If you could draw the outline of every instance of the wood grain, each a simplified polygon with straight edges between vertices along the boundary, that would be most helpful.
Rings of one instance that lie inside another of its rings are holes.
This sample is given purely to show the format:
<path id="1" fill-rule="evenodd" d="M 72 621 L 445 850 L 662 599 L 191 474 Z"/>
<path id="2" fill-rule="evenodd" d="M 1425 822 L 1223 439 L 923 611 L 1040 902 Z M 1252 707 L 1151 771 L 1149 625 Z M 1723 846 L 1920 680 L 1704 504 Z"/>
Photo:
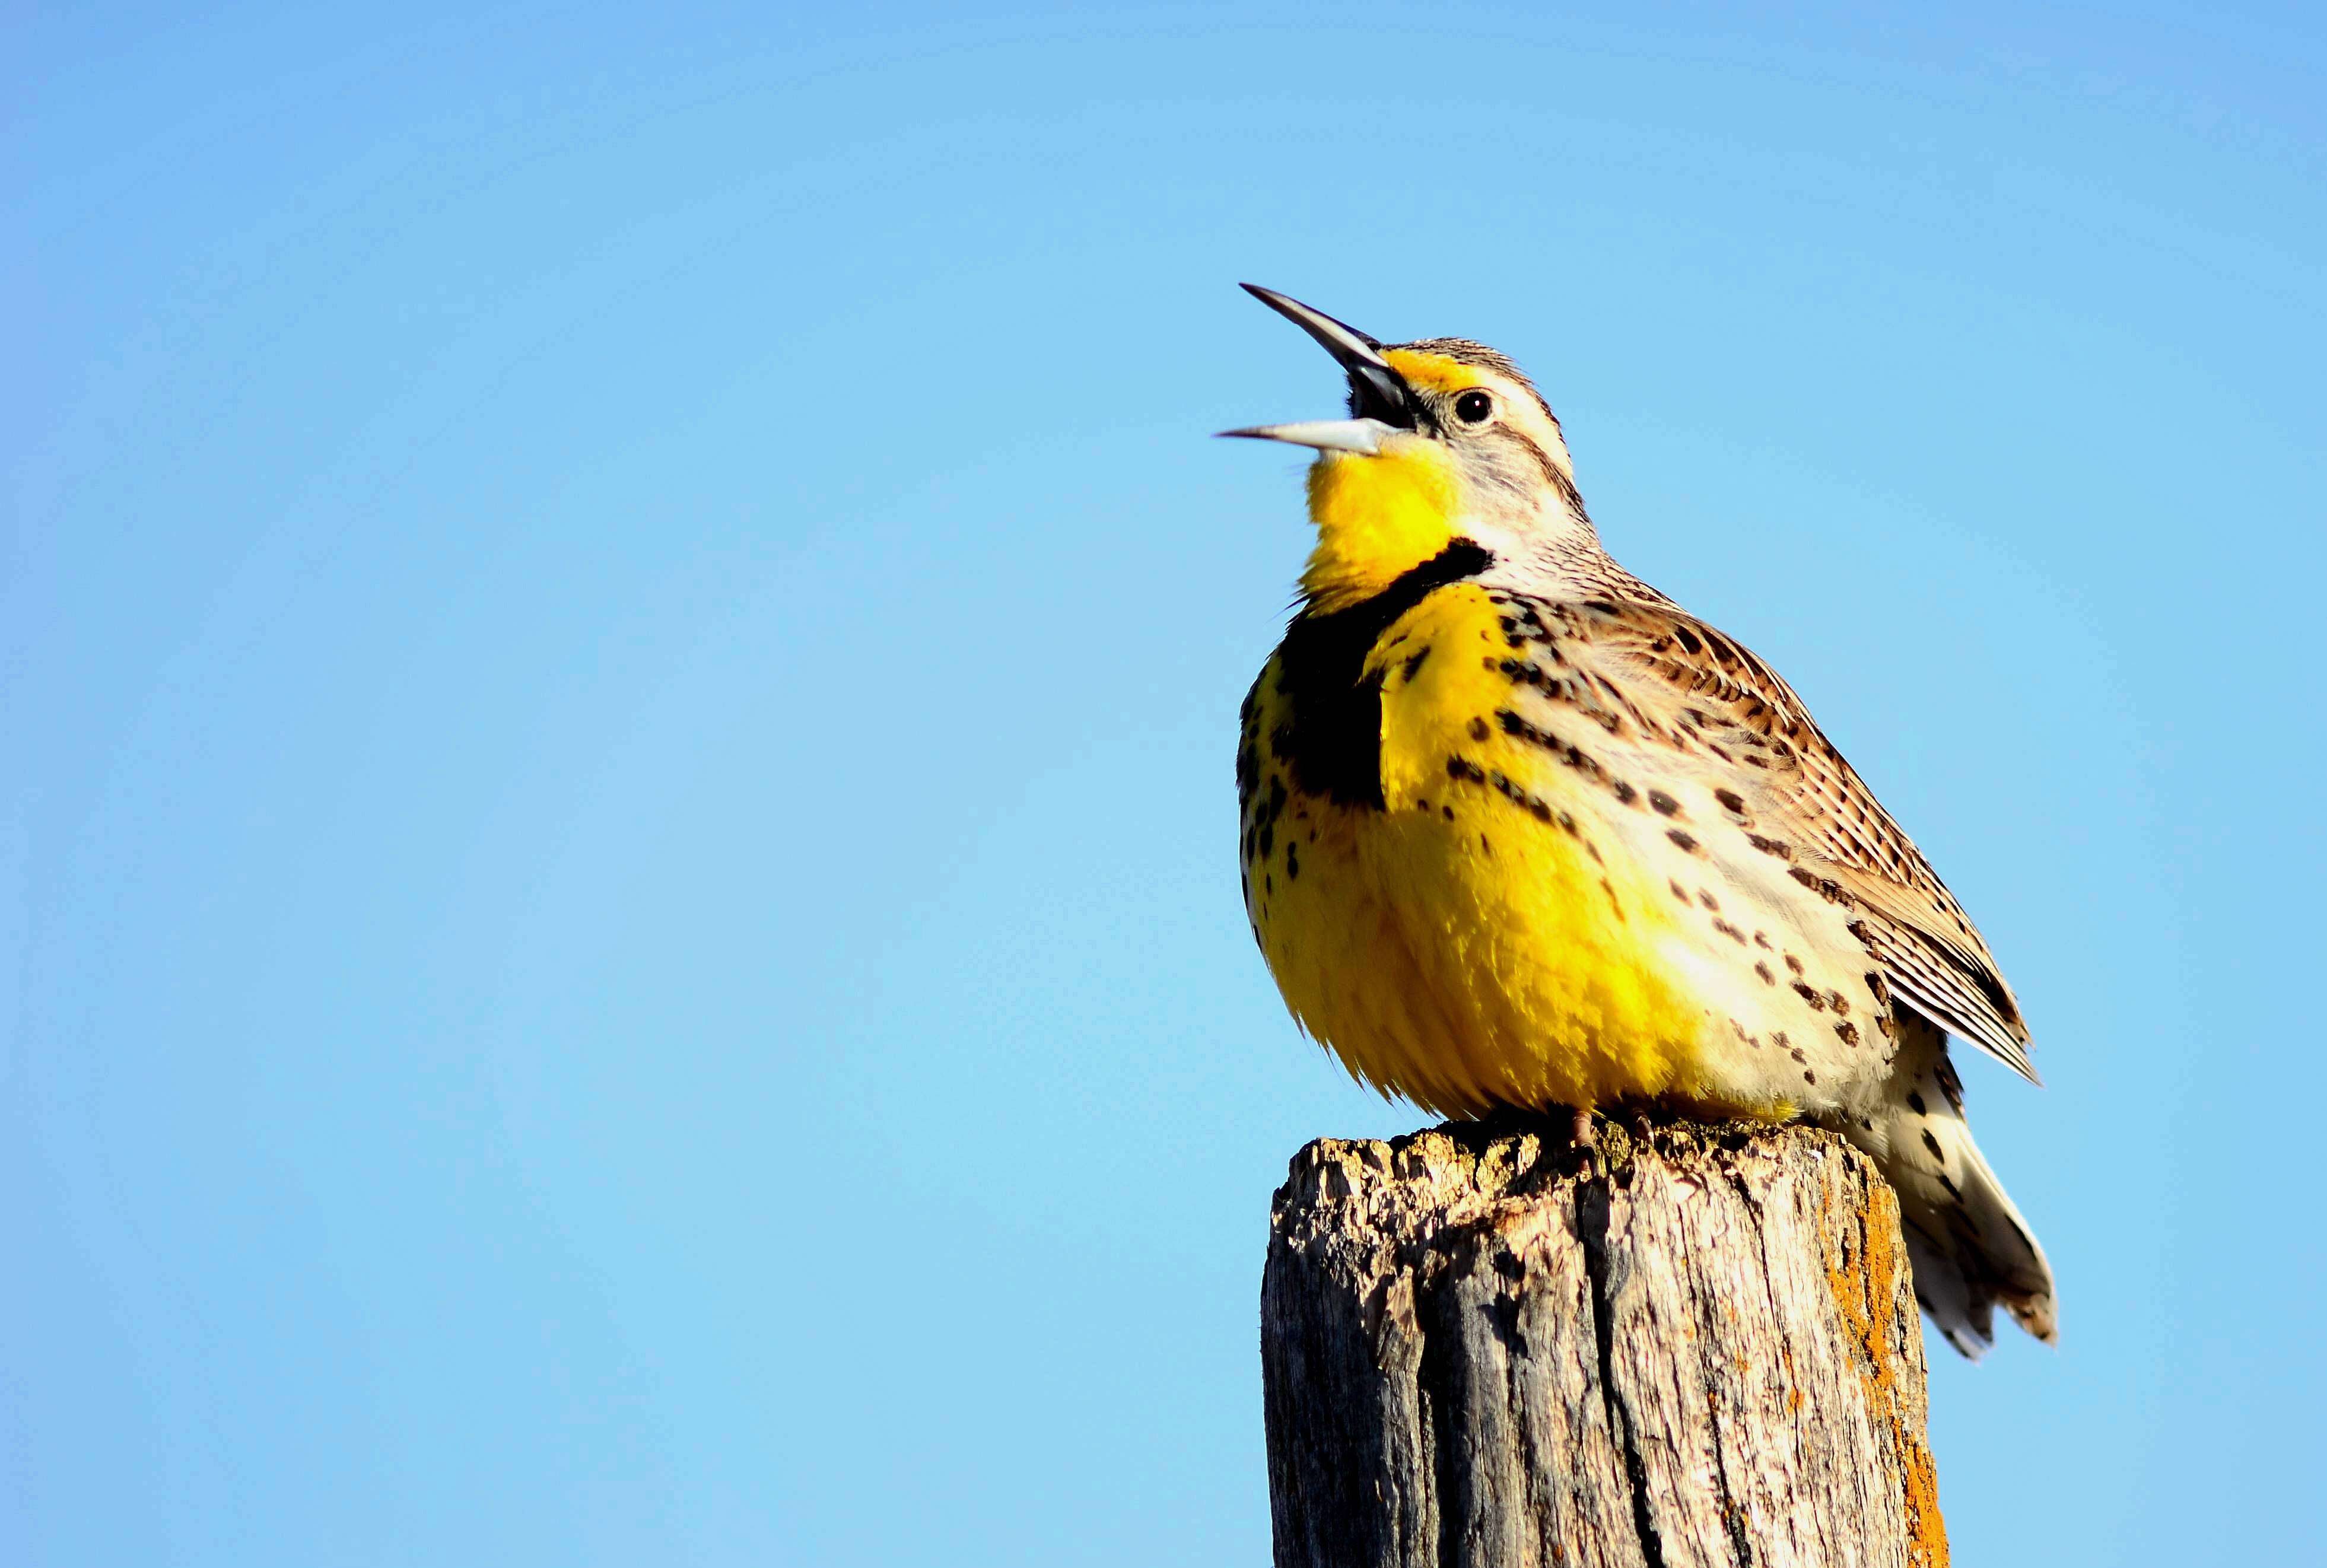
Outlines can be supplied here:
<path id="1" fill-rule="evenodd" d="M 1276 1199 L 1262 1300 L 1264 1377 L 1276 1555 L 1279 1568 L 1831 1564 L 1938 1568 L 1948 1557 L 1928 1442 L 1922 1338 L 1892 1196 L 1869 1162 L 1838 1138 L 1817 1129 L 1599 1125 L 1600 1153 L 1589 1156 L 1547 1123 L 1452 1124 L 1391 1142 L 1320 1139 L 1299 1152 Z"/>

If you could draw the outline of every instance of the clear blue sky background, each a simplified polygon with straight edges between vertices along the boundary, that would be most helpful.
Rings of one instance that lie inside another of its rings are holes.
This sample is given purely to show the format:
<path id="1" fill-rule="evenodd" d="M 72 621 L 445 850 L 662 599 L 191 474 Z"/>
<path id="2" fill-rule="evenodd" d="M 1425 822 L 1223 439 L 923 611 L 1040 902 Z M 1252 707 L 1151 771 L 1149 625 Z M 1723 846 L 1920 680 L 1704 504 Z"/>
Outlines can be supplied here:
<path id="1" fill-rule="evenodd" d="M 1337 406 L 1333 368 L 1234 282 L 1285 287 L 1385 337 L 1472 334 L 1518 355 L 1565 415 L 1585 492 L 1620 557 L 1780 666 L 1981 919 L 2035 1021 L 2044 1093 L 1967 1064 L 1981 1140 L 2050 1245 L 2063 1283 L 2064 1342 L 1933 1368 L 1943 1503 L 1967 1563 L 2318 1562 L 2326 1370 L 2314 1078 L 2322 1049 L 2320 623 L 2327 364 L 2327 33 L 2306 6 L 1952 7 L 1943 18 L 1701 6 L 924 10 L 418 5 L 48 8 L 8 23 L 0 844 L 0 1320 L 5 1395 L 0 1558 L 43 1564 L 1258 1563 L 1267 1550 L 1255 1318 L 1268 1198 L 1292 1150 L 1319 1133 L 1393 1134 L 1422 1118 L 1363 1094 L 1286 1022 L 1242 922 L 1232 858 L 1231 723 L 1305 549 L 1296 458 L 1206 433 Z"/>

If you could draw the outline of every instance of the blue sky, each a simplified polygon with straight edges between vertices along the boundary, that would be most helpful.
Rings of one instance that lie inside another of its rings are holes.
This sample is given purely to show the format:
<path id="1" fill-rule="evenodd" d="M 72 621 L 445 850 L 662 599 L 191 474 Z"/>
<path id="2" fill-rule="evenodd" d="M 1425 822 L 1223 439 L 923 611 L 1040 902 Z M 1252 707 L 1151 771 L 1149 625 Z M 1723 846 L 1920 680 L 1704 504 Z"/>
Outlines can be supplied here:
<path id="1" fill-rule="evenodd" d="M 1070 10 L 452 7 L 51 8 L 9 22 L 0 565 L 0 1213 L 6 1556 L 44 1563 L 1259 1562 L 1267 1549 L 1255 1322 L 1268 1195 L 1303 1140 L 1414 1127 L 1294 1034 L 1250 945 L 1236 892 L 1230 732 L 1304 550 L 1297 459 L 1206 433 L 1336 406 L 1332 365 L 1232 285 L 1278 285 L 1385 337 L 1474 335 L 1517 356 L 1563 414 L 1592 509 L 1620 558 L 1782 667 L 1981 920 L 2034 1020 L 2042 1093 L 1968 1062 L 1975 1125 L 2061 1274 L 2064 1342 L 1933 1365 L 1934 1443 L 1961 1561 L 2175 1563 L 2316 1560 L 2327 1359 L 2310 1091 L 2322 933 L 2317 612 L 2327 413 L 2327 30 L 2298 7 L 1963 8 L 1943 17 L 1649 6 Z"/>

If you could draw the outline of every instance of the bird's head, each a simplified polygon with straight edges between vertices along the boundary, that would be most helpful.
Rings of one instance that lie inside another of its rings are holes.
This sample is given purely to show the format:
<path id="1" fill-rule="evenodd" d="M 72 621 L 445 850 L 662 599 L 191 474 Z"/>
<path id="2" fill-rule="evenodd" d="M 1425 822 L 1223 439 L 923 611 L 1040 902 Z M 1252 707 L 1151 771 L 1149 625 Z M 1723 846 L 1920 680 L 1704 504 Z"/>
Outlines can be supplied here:
<path id="1" fill-rule="evenodd" d="M 1301 583 L 1307 602 L 1325 611 L 1370 597 L 1407 572 L 1465 540 L 1506 561 L 1592 540 L 1559 424 L 1529 380 L 1503 354 L 1459 338 L 1388 345 L 1275 291 L 1246 284 L 1248 292 L 1302 328 L 1341 363 L 1350 380 L 1350 418 L 1248 427 L 1221 434 L 1309 446 L 1319 453 L 1309 477 L 1310 509 L 1320 537 Z"/>

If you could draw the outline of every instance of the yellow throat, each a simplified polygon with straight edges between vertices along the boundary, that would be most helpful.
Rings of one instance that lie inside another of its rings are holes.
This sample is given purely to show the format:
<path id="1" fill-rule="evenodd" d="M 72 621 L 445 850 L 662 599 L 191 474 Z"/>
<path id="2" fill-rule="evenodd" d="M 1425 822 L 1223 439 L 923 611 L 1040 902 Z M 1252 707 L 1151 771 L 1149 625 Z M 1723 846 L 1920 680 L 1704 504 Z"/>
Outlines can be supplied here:
<path id="1" fill-rule="evenodd" d="M 1304 593 L 1321 611 L 1329 612 L 1373 597 L 1411 568 L 1436 556 L 1456 536 L 1455 521 L 1463 510 L 1462 483 L 1454 461 L 1444 444 L 1416 434 L 1400 433 L 1388 437 L 1378 455 L 1322 452 L 1310 470 L 1307 481 L 1309 510 L 1319 537 L 1300 581 Z M 1466 383 L 1463 368 L 1441 357 L 1392 350 L 1388 359 L 1410 381 L 1451 391 Z"/>
<path id="2" fill-rule="evenodd" d="M 1307 476 L 1309 509 L 1319 536 L 1300 582 L 1305 596 L 1324 613 L 1374 597 L 1408 570 L 1437 555 L 1453 537 L 1453 519 L 1458 509 L 1458 481 L 1452 462 L 1434 443 L 1410 436 L 1396 438 L 1378 456 L 1323 453 Z"/>

